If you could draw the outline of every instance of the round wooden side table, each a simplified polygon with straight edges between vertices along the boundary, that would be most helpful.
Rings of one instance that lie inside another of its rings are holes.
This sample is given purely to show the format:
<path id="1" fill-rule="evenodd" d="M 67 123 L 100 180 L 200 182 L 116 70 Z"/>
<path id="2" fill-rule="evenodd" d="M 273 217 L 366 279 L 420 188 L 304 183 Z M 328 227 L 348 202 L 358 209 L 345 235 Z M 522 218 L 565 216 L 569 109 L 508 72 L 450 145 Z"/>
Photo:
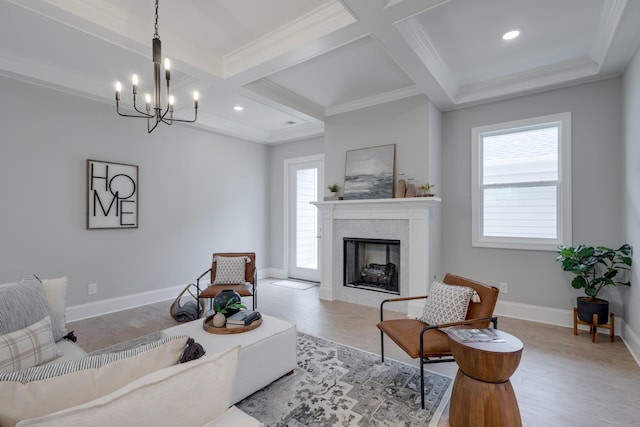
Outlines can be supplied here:
<path id="1" fill-rule="evenodd" d="M 448 335 L 452 353 L 459 367 L 454 383 L 451 397 L 449 421 L 452 427 L 478 426 L 505 427 L 518 427 L 522 426 L 519 408 L 511 383 L 509 379 L 519 365 L 524 344 L 516 337 L 500 330 L 493 330 L 505 342 L 463 342 L 454 336 Z"/>

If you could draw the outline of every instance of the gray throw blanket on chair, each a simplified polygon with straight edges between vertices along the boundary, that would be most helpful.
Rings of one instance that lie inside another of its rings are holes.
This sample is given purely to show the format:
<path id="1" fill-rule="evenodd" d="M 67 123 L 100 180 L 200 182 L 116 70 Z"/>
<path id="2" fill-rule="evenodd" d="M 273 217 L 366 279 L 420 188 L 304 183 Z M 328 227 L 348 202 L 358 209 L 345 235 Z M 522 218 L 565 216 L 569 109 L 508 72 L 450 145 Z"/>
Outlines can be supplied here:
<path id="1" fill-rule="evenodd" d="M 175 306 L 173 316 L 176 321 L 181 322 L 187 322 L 192 321 L 197 319 L 199 314 L 199 309 L 198 304 L 194 301 L 189 301 L 181 306 Z"/>

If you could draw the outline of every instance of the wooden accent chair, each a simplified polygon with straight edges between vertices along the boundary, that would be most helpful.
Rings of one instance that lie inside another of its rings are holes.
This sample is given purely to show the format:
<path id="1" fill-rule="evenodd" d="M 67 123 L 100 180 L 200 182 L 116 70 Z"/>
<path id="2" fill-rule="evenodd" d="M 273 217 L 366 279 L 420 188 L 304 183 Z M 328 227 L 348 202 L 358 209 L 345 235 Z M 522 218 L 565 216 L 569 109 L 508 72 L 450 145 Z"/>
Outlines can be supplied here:
<path id="1" fill-rule="evenodd" d="M 210 308 L 214 299 L 222 290 L 229 289 L 235 290 L 242 297 L 252 297 L 252 309 L 257 308 L 257 271 L 255 261 L 255 253 L 214 253 L 212 257 L 212 264 L 211 268 L 201 274 L 196 281 L 198 299 L 210 299 Z M 247 257 L 249 262 L 244 263 L 244 276 L 240 272 L 238 283 L 232 283 L 216 284 L 217 278 L 219 279 L 218 270 L 218 260 L 221 258 L 233 258 L 236 257 Z M 200 280 L 210 272 L 210 282 L 201 286 Z"/>
<path id="2" fill-rule="evenodd" d="M 496 287 L 489 286 L 476 281 L 447 273 L 442 282 L 449 285 L 466 286 L 474 289 L 480 298 L 480 302 L 470 301 L 465 321 L 438 325 L 429 325 L 417 319 L 408 318 L 384 320 L 383 315 L 383 308 L 386 303 L 428 298 L 428 296 L 402 297 L 384 300 L 380 307 L 380 322 L 376 325 L 380 329 L 382 362 L 384 360 L 384 333 L 412 358 L 420 358 L 421 392 L 421 405 L 424 410 L 424 363 L 430 363 L 454 361 L 451 351 L 447 334 L 438 328 L 452 326 L 465 326 L 477 328 L 487 328 L 490 322 L 497 328 L 497 317 L 492 317 L 499 291 Z"/>

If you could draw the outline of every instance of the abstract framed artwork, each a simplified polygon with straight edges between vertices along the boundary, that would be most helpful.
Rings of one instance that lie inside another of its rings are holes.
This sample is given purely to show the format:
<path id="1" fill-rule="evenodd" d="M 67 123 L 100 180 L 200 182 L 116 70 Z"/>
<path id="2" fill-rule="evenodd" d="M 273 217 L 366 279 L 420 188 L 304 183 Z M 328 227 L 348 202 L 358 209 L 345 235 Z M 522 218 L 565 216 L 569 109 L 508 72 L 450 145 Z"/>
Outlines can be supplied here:
<path id="1" fill-rule="evenodd" d="M 87 229 L 138 228 L 138 200 L 139 196 L 138 179 L 138 166 L 119 163 L 91 160 L 87 160 Z"/>
<path id="2" fill-rule="evenodd" d="M 344 200 L 365 199 L 371 199 L 394 198 L 395 154 L 395 144 L 374 147 L 347 151 L 346 156 L 345 169 Z"/>

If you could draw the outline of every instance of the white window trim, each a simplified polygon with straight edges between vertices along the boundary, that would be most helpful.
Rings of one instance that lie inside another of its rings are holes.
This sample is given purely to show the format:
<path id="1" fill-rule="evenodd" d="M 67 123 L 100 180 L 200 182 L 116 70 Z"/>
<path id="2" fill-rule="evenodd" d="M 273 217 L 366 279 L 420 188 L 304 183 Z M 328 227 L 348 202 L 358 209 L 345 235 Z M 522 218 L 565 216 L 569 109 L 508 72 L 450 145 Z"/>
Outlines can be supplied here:
<path id="1" fill-rule="evenodd" d="M 514 121 L 472 128 L 472 247 L 517 249 L 551 251 L 556 251 L 558 245 L 570 245 L 572 241 L 572 208 L 571 181 L 571 112 L 556 114 Z M 560 168 L 558 180 L 557 205 L 558 211 L 558 239 L 545 239 L 494 237 L 481 236 L 483 217 L 482 213 L 483 197 L 480 186 L 482 170 L 480 162 L 480 141 L 483 134 L 504 130 L 539 126 L 544 123 L 560 122 L 559 164 Z"/>

